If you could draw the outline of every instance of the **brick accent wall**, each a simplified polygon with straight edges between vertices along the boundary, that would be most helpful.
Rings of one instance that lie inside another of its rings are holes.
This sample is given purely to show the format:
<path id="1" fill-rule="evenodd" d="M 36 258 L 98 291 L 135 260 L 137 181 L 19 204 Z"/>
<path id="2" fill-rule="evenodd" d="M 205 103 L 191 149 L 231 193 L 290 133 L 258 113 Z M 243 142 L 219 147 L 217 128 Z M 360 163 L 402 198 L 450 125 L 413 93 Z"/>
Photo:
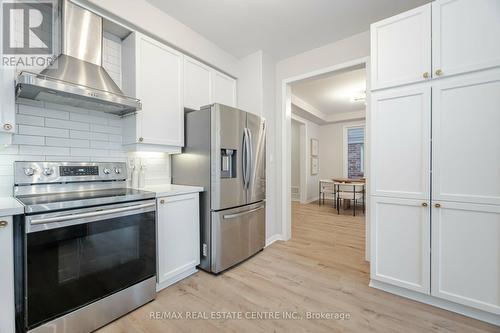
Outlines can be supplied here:
<path id="1" fill-rule="evenodd" d="M 364 177 L 364 172 L 362 171 L 361 158 L 362 146 L 364 145 L 361 143 L 353 143 L 348 145 L 348 178 L 360 178 Z"/>

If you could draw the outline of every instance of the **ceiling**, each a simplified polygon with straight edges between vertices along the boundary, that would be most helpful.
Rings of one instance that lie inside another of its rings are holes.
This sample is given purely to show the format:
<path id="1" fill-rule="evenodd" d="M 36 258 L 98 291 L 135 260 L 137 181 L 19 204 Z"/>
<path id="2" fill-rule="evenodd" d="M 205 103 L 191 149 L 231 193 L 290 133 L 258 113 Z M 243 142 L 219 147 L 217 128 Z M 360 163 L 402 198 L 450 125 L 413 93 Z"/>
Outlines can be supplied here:
<path id="1" fill-rule="evenodd" d="M 196 31 L 228 52 L 238 58 L 245 56 L 259 50 L 263 50 L 278 60 L 330 43 L 350 36 L 368 30 L 371 23 L 429 2 L 429 0 L 167 0 L 146 0 L 150 3 Z"/>
<path id="2" fill-rule="evenodd" d="M 325 115 L 330 115 L 356 111 L 365 109 L 364 100 L 358 101 L 354 100 L 364 96 L 366 88 L 366 72 L 365 68 L 358 68 L 345 71 L 332 73 L 297 82 L 292 85 L 292 94 L 304 101 Z"/>

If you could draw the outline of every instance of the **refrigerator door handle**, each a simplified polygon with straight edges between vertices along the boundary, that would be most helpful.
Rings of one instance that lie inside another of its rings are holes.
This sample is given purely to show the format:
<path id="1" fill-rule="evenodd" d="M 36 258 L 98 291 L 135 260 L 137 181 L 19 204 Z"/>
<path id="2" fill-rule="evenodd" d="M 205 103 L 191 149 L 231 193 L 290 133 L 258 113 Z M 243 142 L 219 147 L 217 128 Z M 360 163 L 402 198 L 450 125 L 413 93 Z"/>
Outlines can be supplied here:
<path id="1" fill-rule="evenodd" d="M 242 159 L 242 172 L 243 182 L 243 186 L 246 190 L 247 186 L 247 170 L 248 166 L 247 161 L 248 160 L 247 151 L 248 146 L 247 141 L 248 143 L 247 134 L 247 130 L 248 129 L 244 128 L 243 136 Z"/>
<path id="2" fill-rule="evenodd" d="M 249 188 L 250 179 L 251 165 L 251 136 L 250 132 L 248 128 L 245 128 L 244 131 L 245 135 L 244 136 L 245 140 L 244 141 L 244 159 L 243 163 L 244 167 L 244 188 L 247 189 Z"/>
<path id="3" fill-rule="evenodd" d="M 250 186 L 251 180 L 253 176 L 253 147 L 252 134 L 251 130 L 247 128 L 248 138 L 248 143 L 249 147 L 248 152 L 249 156 L 247 160 L 248 160 L 248 169 L 247 186 L 247 190 Z"/>
<path id="4" fill-rule="evenodd" d="M 259 207 L 245 211 L 239 213 L 233 214 L 223 215 L 223 219 L 230 219 L 235 218 L 246 215 L 252 213 L 256 211 L 258 211 L 264 208 L 264 206 L 259 206 Z"/>

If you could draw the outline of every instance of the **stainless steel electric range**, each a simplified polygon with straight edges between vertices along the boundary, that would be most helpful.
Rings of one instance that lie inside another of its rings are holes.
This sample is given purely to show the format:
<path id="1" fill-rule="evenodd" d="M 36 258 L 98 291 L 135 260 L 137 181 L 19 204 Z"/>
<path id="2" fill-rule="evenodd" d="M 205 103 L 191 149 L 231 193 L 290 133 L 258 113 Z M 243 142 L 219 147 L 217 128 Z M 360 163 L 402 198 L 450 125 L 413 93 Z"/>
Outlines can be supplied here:
<path id="1" fill-rule="evenodd" d="M 16 332 L 51 333 L 88 333 L 100 327 L 155 298 L 156 248 L 155 193 L 126 188 L 126 163 L 58 162 L 15 162 L 15 177 L 14 196 L 25 205 L 25 215 L 18 217 L 14 225 L 15 241 L 15 262 Z"/>

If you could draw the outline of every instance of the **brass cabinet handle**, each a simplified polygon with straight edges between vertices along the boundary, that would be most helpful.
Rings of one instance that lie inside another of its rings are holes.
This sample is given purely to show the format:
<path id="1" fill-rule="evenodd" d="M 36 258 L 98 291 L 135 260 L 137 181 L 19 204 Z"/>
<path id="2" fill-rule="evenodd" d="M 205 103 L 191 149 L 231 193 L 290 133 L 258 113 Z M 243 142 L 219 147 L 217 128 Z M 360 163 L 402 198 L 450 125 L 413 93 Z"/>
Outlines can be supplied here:
<path id="1" fill-rule="evenodd" d="M 144 141 L 143 137 L 141 137 L 137 140 L 140 142 L 143 142 Z"/>
<path id="2" fill-rule="evenodd" d="M 422 204 L 423 207 L 428 207 L 428 203 L 424 202 Z"/>
<path id="3" fill-rule="evenodd" d="M 7 123 L 3 125 L 4 130 L 8 131 L 12 130 L 13 126 L 11 124 Z"/>
<path id="4" fill-rule="evenodd" d="M 443 71 L 441 69 L 437 69 L 435 72 L 436 75 L 439 76 L 443 75 Z"/>
<path id="5" fill-rule="evenodd" d="M 435 208 L 441 208 L 441 204 L 437 203 L 435 204 Z"/>
<path id="6" fill-rule="evenodd" d="M 423 72 L 423 77 L 424 79 L 428 79 L 430 76 L 429 72 L 425 72 L 424 74 Z"/>
<path id="7" fill-rule="evenodd" d="M 163 200 L 162 198 L 160 201 L 160 204 L 164 204 L 165 202 L 164 198 Z"/>
<path id="8" fill-rule="evenodd" d="M 0 221 L 0 228 L 4 228 L 8 226 L 8 222 L 6 221 L 2 221 L 4 220 Z"/>

